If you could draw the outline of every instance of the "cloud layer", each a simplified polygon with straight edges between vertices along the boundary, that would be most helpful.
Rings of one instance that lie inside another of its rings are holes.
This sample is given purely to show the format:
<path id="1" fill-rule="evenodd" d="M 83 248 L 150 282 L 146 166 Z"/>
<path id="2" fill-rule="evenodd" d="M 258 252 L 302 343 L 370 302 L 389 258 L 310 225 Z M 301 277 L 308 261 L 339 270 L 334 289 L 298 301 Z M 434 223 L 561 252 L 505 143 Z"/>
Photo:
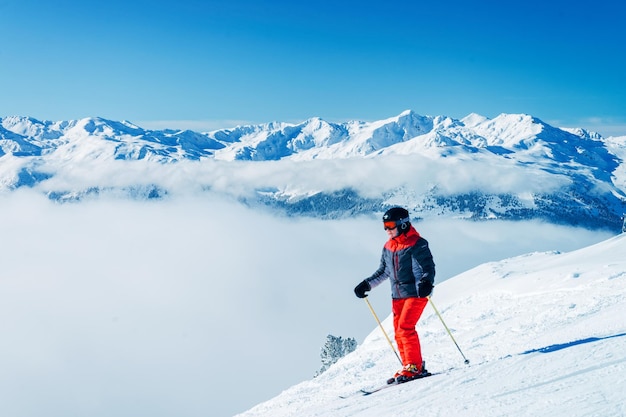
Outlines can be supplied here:
<path id="1" fill-rule="evenodd" d="M 364 217 L 337 221 L 283 218 L 208 196 L 153 202 L 107 200 L 63 205 L 54 204 L 28 191 L 0 198 L 0 213 L 5 221 L 0 224 L 0 251 L 3 270 L 0 285 L 0 328 L 6 343 L 0 344 L 0 390 L 7 396 L 3 406 L 13 417 L 69 415 L 112 416 L 231 415 L 272 396 L 292 384 L 311 377 L 320 366 L 319 350 L 328 334 L 361 339 L 376 326 L 368 310 L 352 293 L 353 286 L 376 269 L 385 237 L 378 220 Z M 416 223 L 418 230 L 431 242 L 440 281 L 479 264 L 531 251 L 574 249 L 606 238 L 606 234 L 529 222 L 499 222 L 477 223 L 449 220 Z M 382 286 L 369 297 L 382 318 L 389 314 L 388 288 Z"/>

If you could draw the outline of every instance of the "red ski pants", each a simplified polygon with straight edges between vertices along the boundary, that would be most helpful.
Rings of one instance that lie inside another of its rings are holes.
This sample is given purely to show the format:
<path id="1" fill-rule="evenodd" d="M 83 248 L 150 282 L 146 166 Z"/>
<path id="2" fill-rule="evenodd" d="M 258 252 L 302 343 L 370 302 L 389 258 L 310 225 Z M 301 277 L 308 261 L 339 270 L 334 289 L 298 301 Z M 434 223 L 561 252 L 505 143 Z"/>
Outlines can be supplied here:
<path id="1" fill-rule="evenodd" d="M 420 317 L 428 301 L 428 298 L 408 298 L 404 299 L 392 299 L 392 308 L 394 324 L 395 338 L 404 367 L 405 365 L 414 364 L 421 368 L 422 359 L 420 343 L 416 328 L 416 324 Z"/>

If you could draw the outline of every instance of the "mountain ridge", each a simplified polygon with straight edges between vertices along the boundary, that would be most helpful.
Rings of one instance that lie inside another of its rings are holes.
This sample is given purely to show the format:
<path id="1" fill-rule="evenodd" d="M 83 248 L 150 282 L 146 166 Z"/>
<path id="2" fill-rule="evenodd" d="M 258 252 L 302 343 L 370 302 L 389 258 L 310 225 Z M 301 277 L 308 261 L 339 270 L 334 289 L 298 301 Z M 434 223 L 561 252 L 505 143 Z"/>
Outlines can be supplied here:
<path id="1" fill-rule="evenodd" d="M 378 212 L 393 204 L 407 205 L 420 217 L 443 215 L 476 219 L 503 218 L 509 219 L 540 218 L 553 222 L 613 229 L 621 227 L 621 217 L 626 210 L 625 168 L 626 136 L 606 139 L 600 135 L 580 128 L 560 130 L 528 114 L 502 114 L 492 119 L 473 113 L 461 119 L 444 116 L 424 116 L 407 109 L 396 116 L 372 122 L 355 121 L 332 123 L 315 116 L 297 124 L 274 122 L 203 132 L 171 129 L 157 130 L 144 129 L 128 121 L 114 121 L 98 117 L 66 121 L 40 121 L 31 117 L 13 116 L 0 119 L 0 191 L 10 191 L 26 187 L 34 189 L 57 201 L 74 201 L 112 193 L 142 199 L 162 198 L 177 193 L 182 182 L 174 186 L 166 176 L 183 168 L 191 172 L 187 179 L 197 189 L 217 191 L 216 182 L 225 182 L 243 191 L 232 196 L 247 204 L 267 206 L 289 214 L 330 218 Z M 259 163 L 259 178 L 222 179 L 206 175 L 207 167 L 225 169 L 222 164 Z M 110 185 L 84 175 L 79 182 L 59 181 L 82 163 L 95 172 L 113 170 L 120 173 L 118 182 Z M 334 184 L 318 184 L 319 168 L 333 165 Z M 121 176 L 128 167 L 122 161 L 142 165 L 151 175 Z M 270 161 L 284 178 L 272 178 L 262 172 Z M 383 183 L 386 172 L 390 181 Z M 378 173 L 373 167 L 380 164 Z M 516 185 L 507 187 L 506 181 Z"/>

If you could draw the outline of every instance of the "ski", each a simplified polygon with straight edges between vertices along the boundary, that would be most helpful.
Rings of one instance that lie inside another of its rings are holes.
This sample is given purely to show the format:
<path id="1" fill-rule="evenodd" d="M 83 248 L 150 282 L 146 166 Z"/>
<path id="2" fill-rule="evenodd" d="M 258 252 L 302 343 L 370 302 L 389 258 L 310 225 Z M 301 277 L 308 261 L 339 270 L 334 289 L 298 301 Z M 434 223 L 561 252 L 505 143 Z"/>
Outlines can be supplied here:
<path id="1" fill-rule="evenodd" d="M 433 375 L 433 373 L 427 372 L 408 380 L 400 383 L 394 380 L 393 382 L 389 383 L 389 382 L 376 388 L 368 390 L 362 388 L 360 391 L 363 396 L 367 396 L 383 390 L 392 387 L 405 384 L 409 382 L 425 378 Z"/>
<path id="2" fill-rule="evenodd" d="M 428 372 L 408 381 L 401 383 L 396 382 L 388 383 L 375 388 L 369 389 L 364 388 L 354 393 L 346 395 L 340 395 L 339 398 L 346 399 L 356 395 L 367 396 L 383 390 L 392 387 L 410 382 L 416 380 L 425 378 L 430 376 L 439 374 L 439 372 L 432 373 Z"/>

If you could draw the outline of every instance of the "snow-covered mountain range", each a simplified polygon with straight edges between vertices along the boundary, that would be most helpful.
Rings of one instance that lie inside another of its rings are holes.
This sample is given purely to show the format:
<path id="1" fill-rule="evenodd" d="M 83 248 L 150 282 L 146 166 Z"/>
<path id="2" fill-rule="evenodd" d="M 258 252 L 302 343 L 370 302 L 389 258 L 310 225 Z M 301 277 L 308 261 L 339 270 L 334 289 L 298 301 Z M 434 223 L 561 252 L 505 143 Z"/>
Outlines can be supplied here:
<path id="1" fill-rule="evenodd" d="M 392 204 L 404 204 L 420 217 L 442 215 L 478 219 L 500 218 L 505 219 L 540 218 L 556 223 L 615 229 L 622 226 L 621 218 L 626 209 L 626 136 L 605 138 L 582 129 L 559 129 L 525 114 L 503 114 L 492 119 L 473 114 L 459 120 L 443 116 L 421 116 L 409 110 L 397 116 L 374 122 L 331 123 L 316 117 L 297 124 L 278 122 L 205 132 L 182 130 L 147 130 L 126 121 L 119 122 L 98 118 L 54 122 L 22 117 L 0 118 L 0 190 L 5 192 L 27 187 L 40 192 L 57 201 L 72 201 L 105 195 L 139 198 L 161 198 L 190 191 L 223 193 L 251 205 L 262 205 L 282 209 L 285 213 L 331 218 L 362 213 L 380 212 Z"/>

